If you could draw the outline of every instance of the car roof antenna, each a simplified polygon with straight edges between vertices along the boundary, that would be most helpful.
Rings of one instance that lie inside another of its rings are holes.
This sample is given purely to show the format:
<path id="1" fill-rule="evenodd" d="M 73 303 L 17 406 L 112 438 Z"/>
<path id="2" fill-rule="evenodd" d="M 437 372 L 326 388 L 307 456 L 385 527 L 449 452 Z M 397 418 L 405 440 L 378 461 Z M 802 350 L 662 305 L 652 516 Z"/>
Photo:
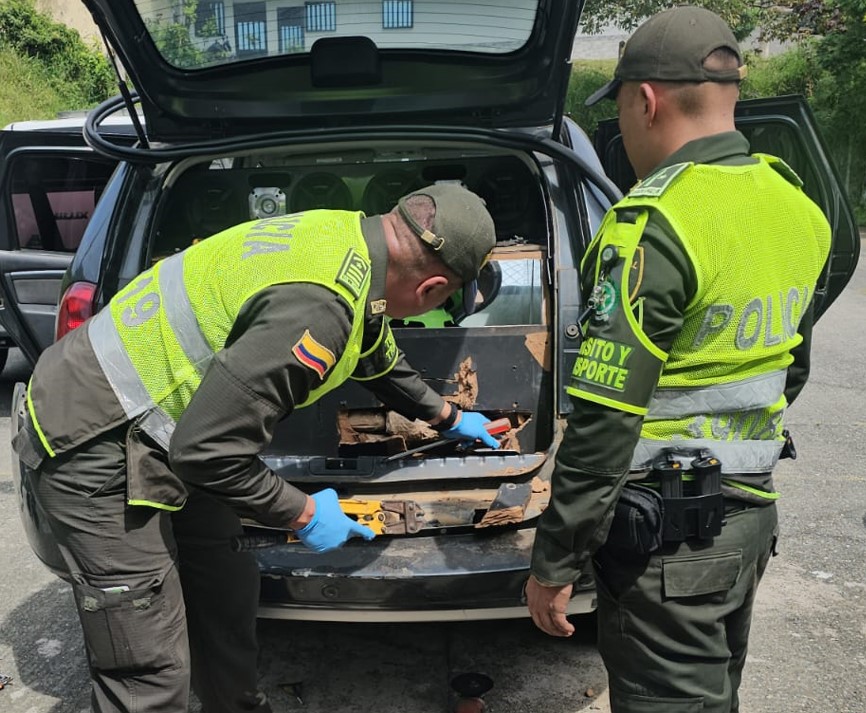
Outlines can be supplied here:
<path id="1" fill-rule="evenodd" d="M 118 87 L 140 143 L 141 148 L 148 149 L 149 145 L 145 132 L 135 108 L 135 104 L 120 68 L 115 53 L 104 32 L 100 30 L 101 37 L 106 48 L 107 54 L 118 80 Z"/>

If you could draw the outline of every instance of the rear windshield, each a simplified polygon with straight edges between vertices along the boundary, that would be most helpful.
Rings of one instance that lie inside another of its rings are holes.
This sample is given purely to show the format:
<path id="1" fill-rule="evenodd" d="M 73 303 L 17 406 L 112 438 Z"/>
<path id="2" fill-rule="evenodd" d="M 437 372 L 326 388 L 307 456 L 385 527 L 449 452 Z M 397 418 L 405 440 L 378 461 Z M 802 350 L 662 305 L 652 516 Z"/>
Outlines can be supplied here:
<path id="1" fill-rule="evenodd" d="M 135 0 L 136 7 L 157 48 L 169 64 L 186 69 L 194 69 L 238 62 L 259 57 L 307 53 L 317 39 L 325 37 L 367 36 L 381 49 L 441 50 L 493 54 L 511 53 L 526 44 L 532 32 L 539 0 L 336 0 L 304 2 L 281 0 L 242 2 L 230 0 Z"/>

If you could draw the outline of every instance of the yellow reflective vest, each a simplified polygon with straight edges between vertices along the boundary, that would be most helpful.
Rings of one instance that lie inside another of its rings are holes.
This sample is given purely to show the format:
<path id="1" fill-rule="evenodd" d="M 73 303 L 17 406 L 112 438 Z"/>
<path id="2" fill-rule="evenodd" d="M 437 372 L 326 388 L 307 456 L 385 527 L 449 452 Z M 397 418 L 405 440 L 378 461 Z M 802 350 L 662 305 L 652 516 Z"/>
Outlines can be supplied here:
<path id="1" fill-rule="evenodd" d="M 771 472 L 784 443 L 782 420 L 786 406 L 784 390 L 792 350 L 803 340 L 797 330 L 828 256 L 831 241 L 830 228 L 821 210 L 804 194 L 796 174 L 777 158 L 756 154 L 757 162 L 745 165 L 675 164 L 647 178 L 609 212 L 596 237 L 597 257 L 593 320 L 610 320 L 603 331 L 607 338 L 589 338 L 582 344 L 568 391 L 573 395 L 644 416 L 641 436 L 633 457 L 632 469 L 643 469 L 666 447 L 706 448 L 722 461 L 724 473 Z M 668 223 L 693 266 L 697 288 L 684 313 L 682 327 L 668 354 L 657 348 L 642 330 L 640 302 L 629 302 L 629 276 L 640 238 L 652 210 Z M 637 216 L 635 223 L 616 219 L 622 210 Z"/>
<path id="2" fill-rule="evenodd" d="M 136 419 L 141 428 L 167 450 L 175 424 L 189 404 L 213 355 L 223 348 L 242 307 L 254 294 L 274 284 L 300 282 L 318 284 L 339 294 L 351 306 L 354 316 L 347 345 L 342 354 L 334 354 L 311 339 L 296 344 L 304 363 L 320 370 L 322 381 L 298 407 L 309 405 L 350 377 L 359 363 L 371 266 L 367 246 L 360 227 L 361 212 L 318 210 L 260 220 L 235 226 L 158 263 L 132 280 L 85 327 L 101 368 L 129 420 Z M 42 432 L 31 400 L 29 406 L 32 420 L 49 455 L 53 453 Z"/>

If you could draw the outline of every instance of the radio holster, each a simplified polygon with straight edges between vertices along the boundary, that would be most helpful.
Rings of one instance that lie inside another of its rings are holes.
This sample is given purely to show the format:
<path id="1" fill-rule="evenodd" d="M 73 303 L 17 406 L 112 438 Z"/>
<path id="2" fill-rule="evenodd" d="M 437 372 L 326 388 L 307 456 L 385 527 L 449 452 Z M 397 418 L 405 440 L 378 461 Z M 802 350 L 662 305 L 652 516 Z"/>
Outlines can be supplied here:
<path id="1" fill-rule="evenodd" d="M 649 480 L 658 482 L 664 507 L 664 523 L 662 537 L 664 542 L 680 542 L 690 539 L 708 540 L 720 534 L 724 521 L 724 500 L 721 490 L 721 462 L 706 451 L 678 451 L 674 449 L 667 449 L 652 462 Z"/>
<path id="2" fill-rule="evenodd" d="M 617 503 L 605 546 L 641 556 L 659 551 L 664 543 L 677 543 L 689 539 L 708 540 L 720 534 L 724 521 L 724 500 L 721 490 L 721 462 L 704 450 L 679 450 L 672 448 L 666 450 L 652 462 L 651 470 L 642 484 L 626 483 Z"/>

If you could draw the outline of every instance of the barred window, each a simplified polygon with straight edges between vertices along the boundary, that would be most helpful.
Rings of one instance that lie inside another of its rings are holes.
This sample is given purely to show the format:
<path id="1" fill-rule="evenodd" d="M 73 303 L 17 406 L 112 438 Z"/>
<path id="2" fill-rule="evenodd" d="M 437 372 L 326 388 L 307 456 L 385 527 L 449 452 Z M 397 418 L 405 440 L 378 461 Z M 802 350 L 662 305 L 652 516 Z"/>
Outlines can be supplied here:
<path id="1" fill-rule="evenodd" d="M 200 37 L 217 37 L 225 35 L 225 9 L 223 1 L 217 1 L 213 2 L 199 2 L 196 8 L 195 29 L 195 34 Z"/>
<path id="2" fill-rule="evenodd" d="M 413 0 L 383 0 L 383 29 L 404 29 L 413 27 Z"/>
<path id="3" fill-rule="evenodd" d="M 304 33 L 304 8 L 298 7 L 288 7 L 286 8 L 278 8 L 278 24 L 279 50 L 282 54 L 297 52 L 303 52 L 305 48 Z"/>
<path id="4" fill-rule="evenodd" d="M 306 30 L 309 32 L 327 32 L 336 31 L 336 2 L 305 2 L 306 22 Z"/>
<path id="5" fill-rule="evenodd" d="M 267 54 L 267 35 L 265 3 L 261 2 L 236 4 L 234 8 L 236 43 L 238 57 L 258 56 Z"/>

